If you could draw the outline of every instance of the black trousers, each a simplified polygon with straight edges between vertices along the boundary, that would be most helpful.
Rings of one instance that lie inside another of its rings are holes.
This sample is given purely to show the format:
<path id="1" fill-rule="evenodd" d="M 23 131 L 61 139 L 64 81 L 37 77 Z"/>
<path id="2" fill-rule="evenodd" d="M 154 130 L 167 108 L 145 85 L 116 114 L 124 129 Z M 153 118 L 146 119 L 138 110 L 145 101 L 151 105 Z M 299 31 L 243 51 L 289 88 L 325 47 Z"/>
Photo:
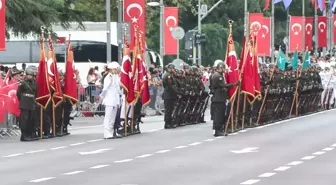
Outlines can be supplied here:
<path id="1" fill-rule="evenodd" d="M 213 122 L 214 125 L 213 126 L 215 130 L 222 131 L 224 128 L 225 122 L 226 124 L 228 114 L 226 114 L 227 109 L 226 102 L 213 102 L 212 105 L 213 105 L 212 108 L 214 108 L 213 113 L 214 113 Z"/>
<path id="2" fill-rule="evenodd" d="M 44 135 L 49 135 L 51 132 L 51 128 L 53 121 L 53 113 L 52 102 L 51 102 L 47 105 L 46 109 L 43 110 L 43 129 Z"/>
<path id="3" fill-rule="evenodd" d="M 164 102 L 164 110 L 165 108 L 164 117 L 165 125 L 171 125 L 172 119 L 172 113 L 174 108 L 174 104 L 176 100 L 174 99 L 165 99 Z"/>
<path id="4" fill-rule="evenodd" d="M 21 109 L 20 116 L 20 122 L 19 120 L 21 132 L 23 137 L 28 137 L 32 136 L 34 131 L 35 131 L 35 124 L 34 120 L 35 116 L 35 111 L 33 110 L 29 110 Z"/>

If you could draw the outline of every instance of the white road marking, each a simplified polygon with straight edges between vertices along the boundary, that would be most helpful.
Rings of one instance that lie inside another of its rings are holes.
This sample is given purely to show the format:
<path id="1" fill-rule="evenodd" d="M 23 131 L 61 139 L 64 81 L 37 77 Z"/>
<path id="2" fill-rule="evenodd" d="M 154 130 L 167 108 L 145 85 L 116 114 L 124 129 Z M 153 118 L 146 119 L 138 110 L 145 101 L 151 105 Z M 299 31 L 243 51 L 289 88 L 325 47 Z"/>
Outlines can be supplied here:
<path id="1" fill-rule="evenodd" d="M 83 142 L 79 142 L 81 143 L 75 143 L 69 145 L 71 146 L 76 146 L 86 144 Z"/>
<path id="2" fill-rule="evenodd" d="M 123 163 L 133 161 L 133 159 L 123 159 L 125 160 L 114 161 L 114 163 Z"/>
<path id="3" fill-rule="evenodd" d="M 72 171 L 74 172 L 70 172 L 62 174 L 63 175 L 73 175 L 85 172 L 86 171 Z"/>
<path id="4" fill-rule="evenodd" d="M 86 141 L 89 143 L 100 141 L 105 140 L 103 139 L 94 139 L 96 140 L 92 140 Z"/>
<path id="5" fill-rule="evenodd" d="M 155 152 L 157 153 L 166 153 L 172 151 L 170 150 L 161 150 L 159 151 Z"/>
<path id="6" fill-rule="evenodd" d="M 158 131 L 163 129 L 152 129 L 146 132 L 153 132 Z"/>
<path id="7" fill-rule="evenodd" d="M 7 158 L 19 156 L 24 155 L 24 153 L 16 153 L 18 154 L 13 154 L 5 156 L 1 156 L 4 158 Z"/>
<path id="8" fill-rule="evenodd" d="M 223 136 L 214 137 L 217 139 L 221 139 L 225 137 Z"/>
<path id="9" fill-rule="evenodd" d="M 292 166 L 298 165 L 304 162 L 302 161 L 293 161 L 293 162 L 286 164 Z"/>
<path id="10" fill-rule="evenodd" d="M 47 150 L 34 150 L 36 151 L 31 151 L 25 152 L 28 154 L 38 153 L 41 152 L 45 152 Z"/>
<path id="11" fill-rule="evenodd" d="M 51 150 L 57 150 L 67 148 L 69 146 L 61 146 L 59 147 L 51 148 Z"/>
<path id="12" fill-rule="evenodd" d="M 42 178 L 29 181 L 29 182 L 33 183 L 37 183 L 47 181 L 53 179 L 55 179 L 55 177 L 45 177 L 47 178 Z"/>
<path id="13" fill-rule="evenodd" d="M 145 154 L 143 155 L 138 156 L 135 158 L 144 158 L 149 157 L 155 155 L 153 154 Z"/>
<path id="14" fill-rule="evenodd" d="M 313 155 L 321 155 L 326 153 L 322 151 L 317 152 L 313 153 Z"/>
<path id="15" fill-rule="evenodd" d="M 238 135 L 240 133 L 236 132 L 231 134 L 228 134 L 232 136 L 233 135 Z"/>
<path id="16" fill-rule="evenodd" d="M 199 142 L 195 142 L 188 145 L 191 146 L 195 146 L 203 143 Z"/>
<path id="17" fill-rule="evenodd" d="M 257 151 L 258 147 L 247 147 L 249 148 L 245 148 L 241 150 L 231 150 L 232 153 L 240 154 L 247 153 L 257 152 L 256 149 Z"/>
<path id="18" fill-rule="evenodd" d="M 269 177 L 270 177 L 276 174 L 277 173 L 265 173 L 259 176 L 260 177 L 264 177 L 262 178 Z"/>
<path id="19" fill-rule="evenodd" d="M 243 185 L 251 185 L 256 183 L 260 181 L 259 179 L 253 179 L 246 181 L 240 184 Z"/>
<path id="20" fill-rule="evenodd" d="M 336 147 L 336 143 L 330 146 L 335 147 Z"/>
<path id="21" fill-rule="evenodd" d="M 179 146 L 175 147 L 175 149 L 180 149 L 188 147 L 186 146 Z"/>
<path id="22" fill-rule="evenodd" d="M 329 148 L 324 148 L 323 151 L 330 151 L 334 149 L 335 148 L 331 148 L 327 147 Z"/>
<path id="23" fill-rule="evenodd" d="M 97 169 L 107 167 L 110 165 L 98 165 L 96 166 L 90 167 L 90 169 Z"/>
<path id="24" fill-rule="evenodd" d="M 248 131 L 246 130 L 242 130 L 238 131 L 238 133 L 243 133 Z"/>
<path id="25" fill-rule="evenodd" d="M 304 160 L 310 160 L 316 157 L 317 156 L 307 156 L 300 159 Z"/>
<path id="26" fill-rule="evenodd" d="M 203 141 L 210 142 L 216 140 L 214 139 L 207 139 Z"/>
<path id="27" fill-rule="evenodd" d="M 273 170 L 276 171 L 287 171 L 285 170 L 292 168 L 288 166 L 282 166 Z"/>
<path id="28" fill-rule="evenodd" d="M 112 148 L 107 148 L 109 149 L 101 149 L 88 152 L 77 152 L 81 155 L 89 155 L 96 154 L 100 154 L 107 151 L 112 150 Z"/>

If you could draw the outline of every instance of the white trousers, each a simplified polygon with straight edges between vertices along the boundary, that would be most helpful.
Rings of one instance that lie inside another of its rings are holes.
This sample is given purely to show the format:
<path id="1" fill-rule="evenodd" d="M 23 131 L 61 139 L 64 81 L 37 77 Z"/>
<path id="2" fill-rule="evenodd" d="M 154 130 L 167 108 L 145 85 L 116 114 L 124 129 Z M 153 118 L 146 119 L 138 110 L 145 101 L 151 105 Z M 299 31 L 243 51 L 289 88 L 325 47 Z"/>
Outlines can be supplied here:
<path id="1" fill-rule="evenodd" d="M 324 88 L 322 93 L 321 96 L 321 105 L 323 106 L 327 103 L 325 102 L 324 101 L 324 97 L 325 97 L 327 92 L 327 88 Z"/>
<path id="2" fill-rule="evenodd" d="M 126 107 L 125 105 L 125 101 L 123 98 L 123 100 L 120 113 L 120 117 L 121 119 L 125 119 L 125 115 L 126 115 L 128 111 L 128 118 L 132 118 L 132 112 L 133 106 L 130 104 L 126 104 Z M 125 106 L 126 108 L 126 114 L 125 111 Z"/>
<path id="3" fill-rule="evenodd" d="M 113 128 L 114 126 L 117 113 L 117 107 L 113 106 L 106 106 L 105 109 L 104 127 L 104 138 L 114 137 L 113 136 Z"/>

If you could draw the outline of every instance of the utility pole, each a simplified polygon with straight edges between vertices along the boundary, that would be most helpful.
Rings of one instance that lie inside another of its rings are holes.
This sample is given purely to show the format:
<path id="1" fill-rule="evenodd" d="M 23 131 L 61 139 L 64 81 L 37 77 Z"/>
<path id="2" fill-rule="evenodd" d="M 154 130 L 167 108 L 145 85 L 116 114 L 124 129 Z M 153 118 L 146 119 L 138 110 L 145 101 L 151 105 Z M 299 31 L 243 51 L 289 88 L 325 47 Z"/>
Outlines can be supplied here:
<path id="1" fill-rule="evenodd" d="M 164 5 L 163 0 L 160 0 L 160 55 L 162 62 L 164 59 Z"/>
<path id="2" fill-rule="evenodd" d="M 201 34 L 201 0 L 198 0 L 198 33 Z M 201 53 L 201 48 L 202 50 L 201 45 L 201 43 L 198 43 L 198 65 L 201 65 L 201 59 L 202 61 L 201 56 L 202 56 Z"/>
<path id="3" fill-rule="evenodd" d="M 314 30 L 315 36 L 315 55 L 317 58 L 318 54 L 318 25 L 317 27 L 318 23 L 317 8 L 316 9 L 317 5 L 317 1 L 315 1 L 314 12 L 314 20 L 315 24 L 314 22 L 315 26 Z"/>
<path id="4" fill-rule="evenodd" d="M 250 32 L 248 24 L 248 5 L 247 0 L 245 0 L 244 5 L 244 20 L 245 36 L 245 40 L 247 43 L 249 38 L 248 34 L 249 36 L 249 30 Z M 243 47 L 245 47 L 244 45 Z M 240 60 L 242 60 L 241 58 Z"/>
<path id="5" fill-rule="evenodd" d="M 118 30 L 117 34 L 118 42 L 118 63 L 120 64 L 122 63 L 123 51 L 123 25 L 122 27 L 123 19 L 123 0 L 118 0 L 118 27 L 117 25 Z"/>
<path id="6" fill-rule="evenodd" d="M 274 0 L 272 0 L 271 5 L 272 5 L 271 16 L 271 63 L 273 64 L 275 63 L 275 59 L 274 56 L 275 58 L 274 51 L 275 53 L 274 46 L 274 39 L 275 35 L 274 22 L 274 10 L 275 6 L 274 4 Z"/>
<path id="7" fill-rule="evenodd" d="M 111 8 L 109 7 L 111 7 L 110 0 L 106 0 L 106 34 L 107 32 L 106 37 L 107 35 L 106 50 L 107 54 L 106 55 L 107 63 L 111 62 L 112 58 L 111 53 L 111 17 L 110 12 Z"/>

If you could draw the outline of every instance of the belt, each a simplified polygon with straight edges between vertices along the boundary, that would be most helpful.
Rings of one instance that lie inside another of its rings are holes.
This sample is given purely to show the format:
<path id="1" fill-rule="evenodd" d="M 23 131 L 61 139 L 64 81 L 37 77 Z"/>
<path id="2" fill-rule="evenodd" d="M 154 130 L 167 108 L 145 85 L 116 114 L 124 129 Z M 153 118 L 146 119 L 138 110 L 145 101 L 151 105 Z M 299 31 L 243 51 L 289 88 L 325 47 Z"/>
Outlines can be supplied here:
<path id="1" fill-rule="evenodd" d="M 24 93 L 23 96 L 34 98 L 35 96 L 32 94 L 30 94 Z"/>

